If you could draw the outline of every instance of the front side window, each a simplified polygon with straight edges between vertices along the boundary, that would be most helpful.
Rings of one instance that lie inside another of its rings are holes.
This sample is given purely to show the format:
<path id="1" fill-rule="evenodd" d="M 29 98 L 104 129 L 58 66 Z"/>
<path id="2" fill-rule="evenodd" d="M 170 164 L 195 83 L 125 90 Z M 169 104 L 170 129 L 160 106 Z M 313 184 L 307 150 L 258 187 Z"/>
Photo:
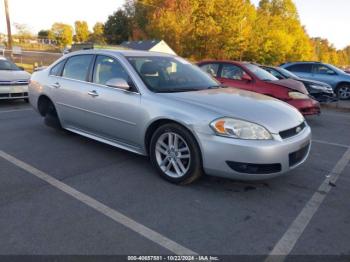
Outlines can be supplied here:
<path id="1" fill-rule="evenodd" d="M 129 83 L 130 82 L 128 73 L 126 72 L 120 63 L 116 60 L 107 56 L 105 56 L 99 55 L 96 60 L 94 69 L 93 80 L 94 83 L 104 85 L 110 80 L 114 78 L 118 78 L 123 79 L 127 82 Z"/>
<path id="2" fill-rule="evenodd" d="M 19 68 L 13 63 L 7 60 L 3 59 L 1 59 L 0 62 L 0 70 L 11 71 L 18 71 L 22 69 Z"/>
<path id="3" fill-rule="evenodd" d="M 202 70 L 203 71 L 214 77 L 217 77 L 218 75 L 219 68 L 219 64 L 214 64 L 210 63 L 212 64 L 205 64 L 200 66 L 200 67 Z"/>
<path id="4" fill-rule="evenodd" d="M 221 77 L 224 78 L 234 80 L 242 80 L 243 76 L 245 73 L 243 69 L 235 65 L 229 64 L 224 64 L 222 67 L 221 73 Z"/>
<path id="5" fill-rule="evenodd" d="M 62 72 L 63 67 L 65 62 L 65 60 L 64 60 L 60 62 L 53 67 L 50 72 L 50 75 L 56 76 L 60 76 Z"/>
<path id="6" fill-rule="evenodd" d="M 130 63 L 139 75 L 147 87 L 154 92 L 180 92 L 200 90 L 211 88 L 218 87 L 219 83 L 203 71 L 198 67 L 179 57 L 148 56 L 140 57 L 130 56 L 126 57 Z"/>
<path id="7" fill-rule="evenodd" d="M 92 61 L 93 57 L 93 55 L 79 55 L 71 57 L 70 57 L 65 65 L 62 76 L 68 78 L 82 81 L 86 81 L 88 76 L 90 65 Z"/>
<path id="8" fill-rule="evenodd" d="M 316 74 L 332 75 L 336 73 L 327 66 L 323 65 L 315 65 L 314 68 Z"/>

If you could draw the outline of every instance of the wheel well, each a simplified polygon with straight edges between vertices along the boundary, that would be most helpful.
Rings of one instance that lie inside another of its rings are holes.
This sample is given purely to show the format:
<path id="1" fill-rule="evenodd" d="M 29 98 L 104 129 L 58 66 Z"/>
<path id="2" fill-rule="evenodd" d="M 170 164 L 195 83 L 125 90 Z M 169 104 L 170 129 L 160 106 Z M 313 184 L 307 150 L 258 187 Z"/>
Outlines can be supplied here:
<path id="1" fill-rule="evenodd" d="M 200 148 L 199 144 L 192 131 L 182 124 L 176 121 L 168 119 L 159 119 L 152 123 L 148 128 L 145 135 L 145 149 L 146 149 L 148 154 L 149 154 L 150 146 L 151 139 L 153 134 L 156 130 L 158 128 L 163 125 L 171 123 L 174 123 L 179 125 L 183 127 L 189 131 L 193 136 L 195 139 L 195 140 L 200 150 Z"/>
<path id="2" fill-rule="evenodd" d="M 337 89 L 341 86 L 345 84 L 348 85 L 350 85 L 350 82 L 341 82 L 337 84 L 336 89 Z"/>
<path id="3" fill-rule="evenodd" d="M 38 100 L 38 109 L 39 113 L 43 116 L 45 116 L 48 111 L 49 105 L 52 104 L 53 104 L 51 100 L 45 95 L 41 95 Z"/>

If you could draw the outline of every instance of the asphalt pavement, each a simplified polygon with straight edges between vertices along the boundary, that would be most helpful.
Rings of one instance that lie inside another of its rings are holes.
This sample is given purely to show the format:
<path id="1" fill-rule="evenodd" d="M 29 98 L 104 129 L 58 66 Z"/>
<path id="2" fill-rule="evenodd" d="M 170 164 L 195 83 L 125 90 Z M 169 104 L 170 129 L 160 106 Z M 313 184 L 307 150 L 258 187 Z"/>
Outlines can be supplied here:
<path id="1" fill-rule="evenodd" d="M 19 101 L 0 103 L 0 255 L 166 255 L 171 254 L 244 255 L 260 255 L 269 259 L 269 255 L 350 255 L 350 113 L 324 109 L 322 115 L 306 119 L 313 130 L 313 143 L 311 153 L 307 162 L 287 175 L 267 181 L 245 182 L 206 176 L 196 183 L 188 186 L 175 186 L 161 179 L 146 158 L 67 132 L 53 130 L 45 126 L 42 119 L 29 105 Z"/>

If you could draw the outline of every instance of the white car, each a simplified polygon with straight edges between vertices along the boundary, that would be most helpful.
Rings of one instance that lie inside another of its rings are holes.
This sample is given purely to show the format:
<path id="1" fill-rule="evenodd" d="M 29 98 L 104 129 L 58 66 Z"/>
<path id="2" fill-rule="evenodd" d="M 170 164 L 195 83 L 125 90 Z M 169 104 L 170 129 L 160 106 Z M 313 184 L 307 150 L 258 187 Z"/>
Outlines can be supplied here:
<path id="1" fill-rule="evenodd" d="M 0 56 L 0 100 L 11 99 L 23 99 L 28 102 L 28 86 L 31 75 L 4 57 Z"/>

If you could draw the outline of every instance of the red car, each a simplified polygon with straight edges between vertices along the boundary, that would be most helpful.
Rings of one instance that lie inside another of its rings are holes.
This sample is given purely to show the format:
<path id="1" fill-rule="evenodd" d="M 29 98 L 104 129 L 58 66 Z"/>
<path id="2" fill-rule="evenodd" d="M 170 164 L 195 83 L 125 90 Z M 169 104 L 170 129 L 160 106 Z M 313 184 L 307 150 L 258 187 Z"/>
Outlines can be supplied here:
<path id="1" fill-rule="evenodd" d="M 304 115 L 311 115 L 320 114 L 320 104 L 315 100 L 310 97 L 303 83 L 290 79 L 286 79 L 280 80 L 261 68 L 251 63 L 245 62 L 223 61 L 216 61 L 213 60 L 209 61 L 203 61 L 197 64 L 202 70 L 210 74 L 223 84 L 223 85 L 248 90 L 270 96 L 286 102 L 295 107 Z"/>

